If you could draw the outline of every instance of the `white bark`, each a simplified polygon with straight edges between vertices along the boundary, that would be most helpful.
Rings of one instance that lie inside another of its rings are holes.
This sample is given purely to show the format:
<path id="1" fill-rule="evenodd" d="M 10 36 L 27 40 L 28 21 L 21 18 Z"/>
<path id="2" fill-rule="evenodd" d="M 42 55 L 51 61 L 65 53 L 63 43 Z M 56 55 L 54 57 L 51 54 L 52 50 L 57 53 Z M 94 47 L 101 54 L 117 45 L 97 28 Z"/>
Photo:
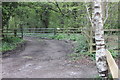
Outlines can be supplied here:
<path id="1" fill-rule="evenodd" d="M 95 30 L 95 34 L 96 48 L 96 63 L 98 70 L 98 71 L 100 75 L 100 76 L 105 77 L 107 76 L 108 66 L 107 67 L 106 54 L 105 46 L 104 37 L 103 23 L 104 25 L 103 21 L 102 17 L 103 19 L 102 12 L 102 6 L 101 2 L 102 4 L 101 0 L 94 0 L 94 9 L 93 16 L 94 14 L 93 19 L 93 23 Z"/>
<path id="2" fill-rule="evenodd" d="M 89 12 L 89 7 L 86 5 L 88 4 L 85 5 L 87 12 L 88 16 L 87 16 L 90 21 L 92 26 L 93 26 L 92 19 Z M 85 1 L 85 3 L 86 3 L 86 2 Z"/>

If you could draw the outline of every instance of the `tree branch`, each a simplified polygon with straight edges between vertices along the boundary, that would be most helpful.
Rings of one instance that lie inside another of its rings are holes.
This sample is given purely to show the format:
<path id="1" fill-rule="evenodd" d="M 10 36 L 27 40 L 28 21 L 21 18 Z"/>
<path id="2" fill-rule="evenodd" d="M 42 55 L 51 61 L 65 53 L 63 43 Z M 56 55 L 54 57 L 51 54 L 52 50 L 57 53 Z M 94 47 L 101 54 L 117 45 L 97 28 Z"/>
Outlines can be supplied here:
<path id="1" fill-rule="evenodd" d="M 57 7 L 62 15 L 63 17 L 64 15 L 64 14 L 60 8 L 57 2 L 55 2 Z"/>
<path id="2" fill-rule="evenodd" d="M 92 19 L 89 12 L 89 8 L 88 8 L 87 4 L 85 5 L 87 12 L 88 16 L 86 17 L 88 17 L 90 21 L 92 26 L 93 26 Z M 85 1 L 85 3 L 86 3 L 86 2 Z"/>
<path id="3" fill-rule="evenodd" d="M 47 8 L 49 9 L 56 12 L 60 12 L 59 11 L 52 8 Z"/>
<path id="4" fill-rule="evenodd" d="M 107 20 L 109 15 L 108 16 L 108 12 L 110 8 L 110 6 L 108 9 L 108 4 L 107 2 L 106 9 L 106 18 L 104 19 L 104 23 L 103 23 L 104 25 Z"/>

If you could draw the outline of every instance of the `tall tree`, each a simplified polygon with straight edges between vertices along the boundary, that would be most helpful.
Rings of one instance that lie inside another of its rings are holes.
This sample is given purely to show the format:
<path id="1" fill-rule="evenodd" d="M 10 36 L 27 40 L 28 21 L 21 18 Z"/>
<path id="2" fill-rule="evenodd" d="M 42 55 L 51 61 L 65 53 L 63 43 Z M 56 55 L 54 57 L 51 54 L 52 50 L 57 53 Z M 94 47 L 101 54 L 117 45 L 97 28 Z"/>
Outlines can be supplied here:
<path id="1" fill-rule="evenodd" d="M 103 12 L 102 7 L 102 0 L 94 0 L 94 7 L 93 16 L 94 14 L 93 19 L 93 25 L 95 29 L 95 34 L 96 48 L 96 63 L 98 70 L 98 71 L 100 75 L 100 76 L 105 77 L 107 77 L 108 73 L 108 67 L 106 59 L 106 52 L 105 45 L 104 34 L 103 25 L 104 23 L 102 17 L 103 19 L 103 14 L 102 10 Z"/>
<path id="2" fill-rule="evenodd" d="M 2 24 L 3 26 L 7 26 L 8 28 L 8 22 L 10 18 L 10 16 L 15 16 L 15 11 L 18 5 L 18 2 L 3 2 L 2 5 L 2 14 L 5 16 L 2 16 Z"/>

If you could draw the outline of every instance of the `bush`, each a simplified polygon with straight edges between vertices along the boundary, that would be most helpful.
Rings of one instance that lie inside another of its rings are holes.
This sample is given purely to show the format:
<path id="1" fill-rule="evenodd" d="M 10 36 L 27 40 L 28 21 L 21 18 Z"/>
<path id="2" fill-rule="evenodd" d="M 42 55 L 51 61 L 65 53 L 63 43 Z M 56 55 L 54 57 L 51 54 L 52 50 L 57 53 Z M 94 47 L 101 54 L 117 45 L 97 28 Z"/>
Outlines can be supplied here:
<path id="1" fill-rule="evenodd" d="M 54 39 L 60 40 L 63 39 L 64 39 L 68 36 L 65 34 L 58 34 L 54 36 Z"/>
<path id="2" fill-rule="evenodd" d="M 61 39 L 65 40 L 69 40 L 76 41 L 75 52 L 76 53 L 80 53 L 89 51 L 88 50 L 88 43 L 85 37 L 85 36 L 78 34 L 58 34 L 53 38 L 56 39 L 61 40 Z"/>
<path id="3" fill-rule="evenodd" d="M 18 37 L 4 37 L 3 40 L 3 42 L 11 43 L 15 43 L 23 41 Z"/>
<path id="4" fill-rule="evenodd" d="M 18 37 L 5 37 L 2 42 L 1 44 L 0 42 L 0 52 L 2 52 L 14 49 L 15 48 L 16 48 L 19 43 L 23 42 L 23 40 Z"/>
<path id="5" fill-rule="evenodd" d="M 88 43 L 85 37 L 86 36 L 84 36 L 80 34 L 57 34 L 54 38 L 54 39 L 58 39 L 58 40 L 62 39 L 65 40 L 69 40 L 76 41 L 74 52 L 79 54 L 76 55 L 82 54 L 90 56 L 94 58 L 95 58 L 95 55 L 89 55 L 91 54 L 87 52 L 88 50 L 88 46 L 89 48 Z"/>
<path id="6" fill-rule="evenodd" d="M 76 53 L 80 53 L 78 52 L 82 53 L 83 52 L 87 52 L 88 50 L 88 44 L 86 39 L 83 35 L 79 35 L 81 36 L 78 36 L 77 43 L 75 50 Z"/>
<path id="7" fill-rule="evenodd" d="M 0 51 L 4 52 L 3 51 L 11 50 L 15 48 L 16 46 L 12 44 L 5 42 L 1 44 L 3 45 L 2 46 L 0 50 Z"/>

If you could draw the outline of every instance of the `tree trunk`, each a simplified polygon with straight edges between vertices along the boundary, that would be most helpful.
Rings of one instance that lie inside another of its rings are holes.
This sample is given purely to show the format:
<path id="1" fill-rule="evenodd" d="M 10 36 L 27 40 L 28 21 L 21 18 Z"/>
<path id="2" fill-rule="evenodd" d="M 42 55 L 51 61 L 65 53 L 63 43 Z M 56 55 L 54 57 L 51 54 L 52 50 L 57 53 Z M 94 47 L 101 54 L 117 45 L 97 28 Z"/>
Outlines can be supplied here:
<path id="1" fill-rule="evenodd" d="M 107 77 L 108 75 L 108 67 L 106 59 L 106 53 L 105 46 L 104 37 L 103 22 L 102 17 L 103 19 L 102 13 L 103 9 L 102 11 L 102 5 L 101 7 L 102 3 L 101 0 L 94 0 L 94 9 L 93 13 L 94 11 L 93 15 L 94 15 L 93 19 L 93 23 L 95 30 L 95 34 L 96 48 L 96 63 L 99 74 L 99 76 L 103 77 Z"/>

